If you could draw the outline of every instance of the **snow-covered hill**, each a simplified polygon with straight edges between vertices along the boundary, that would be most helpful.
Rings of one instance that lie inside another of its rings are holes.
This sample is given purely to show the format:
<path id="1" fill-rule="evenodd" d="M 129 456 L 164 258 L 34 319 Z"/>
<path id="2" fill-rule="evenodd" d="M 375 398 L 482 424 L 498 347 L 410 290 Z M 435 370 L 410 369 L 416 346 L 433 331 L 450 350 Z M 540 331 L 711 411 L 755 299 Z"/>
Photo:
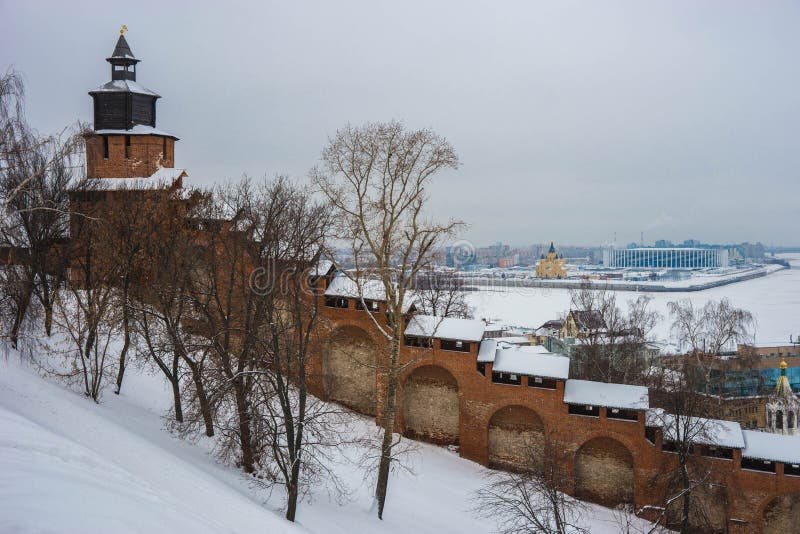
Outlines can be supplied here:
<path id="1" fill-rule="evenodd" d="M 335 469 L 352 492 L 343 504 L 329 497 L 326 488 L 315 488 L 311 500 L 300 507 L 297 526 L 285 521 L 280 512 L 280 490 L 270 494 L 254 487 L 234 468 L 219 464 L 209 452 L 210 442 L 189 443 L 164 430 L 162 415 L 168 411 L 171 396 L 159 379 L 130 367 L 121 397 L 107 390 L 100 406 L 39 374 L 14 351 L 0 357 L 0 532 L 158 533 L 163 532 L 221 533 L 282 532 L 347 533 L 453 533 L 491 532 L 492 522 L 476 518 L 469 512 L 471 495 L 484 481 L 485 469 L 444 448 L 422 444 L 414 460 L 415 474 L 396 474 L 390 482 L 385 521 L 378 521 L 372 508 L 371 485 L 354 463 L 343 460 Z M 593 506 L 589 508 L 593 534 L 618 532 L 611 510 Z M 355 432 L 367 434 L 375 428 L 370 420 L 353 415 Z M 344 456 L 355 456 L 357 451 L 345 451 Z"/>

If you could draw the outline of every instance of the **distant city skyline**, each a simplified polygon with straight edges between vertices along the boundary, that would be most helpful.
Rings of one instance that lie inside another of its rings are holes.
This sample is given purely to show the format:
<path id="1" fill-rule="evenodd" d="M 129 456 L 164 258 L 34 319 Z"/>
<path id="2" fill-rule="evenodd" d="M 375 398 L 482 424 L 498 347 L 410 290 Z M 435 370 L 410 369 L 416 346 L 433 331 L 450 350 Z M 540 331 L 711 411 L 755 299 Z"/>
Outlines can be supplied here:
<path id="1" fill-rule="evenodd" d="M 799 245 L 800 151 L 798 89 L 800 78 L 795 56 L 800 46 L 800 3 L 785 1 L 758 3 L 739 1 L 677 2 L 513 2 L 501 4 L 455 2 L 386 4 L 364 0 L 341 3 L 313 2 L 216 3 L 87 1 L 77 6 L 56 1 L 20 2 L 0 0 L 0 70 L 17 69 L 26 77 L 28 118 L 41 132 L 56 132 L 78 120 L 92 121 L 88 91 L 108 80 L 108 57 L 124 22 L 132 50 L 141 60 L 138 81 L 162 95 L 158 109 L 160 127 L 178 136 L 176 164 L 189 170 L 189 184 L 208 185 L 247 174 L 256 178 L 284 174 L 303 180 L 329 137 L 345 124 L 399 119 L 409 128 L 431 128 L 451 141 L 460 157 L 461 169 L 438 176 L 430 190 L 430 214 L 464 220 L 471 226 L 460 236 L 475 243 L 490 243 L 499 235 L 512 244 L 540 240 L 532 235 L 564 243 L 610 244 L 616 232 L 618 244 L 638 242 L 642 231 L 648 240 L 695 238 L 702 241 Z"/>

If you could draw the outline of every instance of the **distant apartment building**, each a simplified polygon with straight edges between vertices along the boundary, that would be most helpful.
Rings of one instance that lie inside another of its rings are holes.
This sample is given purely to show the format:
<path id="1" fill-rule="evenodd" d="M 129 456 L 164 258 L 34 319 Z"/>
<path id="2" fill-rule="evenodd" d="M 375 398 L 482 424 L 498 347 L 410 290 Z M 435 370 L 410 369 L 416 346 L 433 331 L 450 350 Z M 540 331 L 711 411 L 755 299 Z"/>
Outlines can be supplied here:
<path id="1" fill-rule="evenodd" d="M 519 263 L 519 254 L 512 254 L 508 256 L 498 259 L 498 268 L 509 268 L 517 266 Z"/>
<path id="2" fill-rule="evenodd" d="M 603 255 L 603 262 L 606 267 L 617 268 L 683 269 L 699 269 L 704 268 L 727 267 L 729 259 L 727 249 L 719 248 L 673 247 L 658 247 L 616 248 L 612 247 L 604 250 Z"/>

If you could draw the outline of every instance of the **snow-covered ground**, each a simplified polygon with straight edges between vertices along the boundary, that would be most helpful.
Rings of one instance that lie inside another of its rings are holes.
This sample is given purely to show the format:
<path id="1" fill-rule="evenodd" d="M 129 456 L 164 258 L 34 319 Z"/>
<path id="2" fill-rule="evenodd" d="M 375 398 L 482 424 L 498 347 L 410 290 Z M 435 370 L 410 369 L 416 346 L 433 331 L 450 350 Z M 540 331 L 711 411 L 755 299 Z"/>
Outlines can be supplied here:
<path id="1" fill-rule="evenodd" d="M 800 254 L 782 256 L 790 260 L 793 269 L 784 269 L 764 277 L 697 292 L 645 293 L 653 298 L 652 307 L 661 314 L 662 318 L 654 332 L 655 338 L 664 339 L 670 338 L 670 324 L 667 307 L 667 302 L 688 299 L 701 306 L 707 301 L 728 298 L 733 305 L 750 311 L 756 319 L 756 341 L 760 343 L 788 342 L 789 335 L 800 336 Z M 546 289 L 518 287 L 510 288 L 494 287 L 490 289 L 468 293 L 468 302 L 474 309 L 476 318 L 496 319 L 510 326 L 538 327 L 548 320 L 562 316 L 569 310 L 570 296 L 568 289 Z M 627 302 L 638 297 L 636 292 L 617 292 L 618 303 L 624 307 Z"/>
<path id="2" fill-rule="evenodd" d="M 194 444 L 177 438 L 164 429 L 162 415 L 170 409 L 170 393 L 159 378 L 130 367 L 121 397 L 107 390 L 99 405 L 37 373 L 13 351 L 0 358 L 0 532 L 158 533 L 163 532 L 221 533 L 282 532 L 345 533 L 491 533 L 493 522 L 472 516 L 470 499 L 484 481 L 487 470 L 445 448 L 422 444 L 413 459 L 414 475 L 407 473 L 392 475 L 384 521 L 378 521 L 372 508 L 372 485 L 361 470 L 343 458 L 336 470 L 351 492 L 346 502 L 336 502 L 323 487 L 313 489 L 312 500 L 301 505 L 296 526 L 285 521 L 279 511 L 281 494 L 253 488 L 237 469 L 219 464 L 208 451 L 211 445 L 205 438 Z M 618 529 L 612 510 L 590 505 L 586 518 L 595 533 L 616 533 Z M 372 421 L 353 415 L 355 433 L 364 434 L 375 430 Z M 345 456 L 356 457 L 359 451 L 347 450 Z"/>

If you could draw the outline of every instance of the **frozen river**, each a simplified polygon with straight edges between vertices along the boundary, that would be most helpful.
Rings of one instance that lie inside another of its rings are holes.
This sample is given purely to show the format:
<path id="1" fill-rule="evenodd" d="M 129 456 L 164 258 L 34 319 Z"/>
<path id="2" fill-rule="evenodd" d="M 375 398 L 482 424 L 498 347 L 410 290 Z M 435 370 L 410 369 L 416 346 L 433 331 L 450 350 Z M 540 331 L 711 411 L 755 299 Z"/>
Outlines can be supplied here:
<path id="1" fill-rule="evenodd" d="M 701 306 L 709 300 L 729 299 L 733 305 L 750 311 L 756 319 L 756 343 L 787 342 L 791 333 L 795 337 L 800 335 L 800 255 L 785 255 L 792 265 L 792 269 L 780 271 L 761 278 L 696 292 L 660 293 L 646 293 L 653 298 L 651 306 L 663 316 L 654 332 L 656 338 L 669 339 L 670 322 L 667 309 L 667 302 L 688 299 Z M 497 319 L 508 325 L 527 327 L 538 327 L 546 321 L 563 315 L 569 310 L 570 296 L 568 289 L 508 288 L 500 287 L 469 293 L 467 297 L 476 318 Z M 623 308 L 628 301 L 639 296 L 633 292 L 617 292 L 618 304 Z"/>

